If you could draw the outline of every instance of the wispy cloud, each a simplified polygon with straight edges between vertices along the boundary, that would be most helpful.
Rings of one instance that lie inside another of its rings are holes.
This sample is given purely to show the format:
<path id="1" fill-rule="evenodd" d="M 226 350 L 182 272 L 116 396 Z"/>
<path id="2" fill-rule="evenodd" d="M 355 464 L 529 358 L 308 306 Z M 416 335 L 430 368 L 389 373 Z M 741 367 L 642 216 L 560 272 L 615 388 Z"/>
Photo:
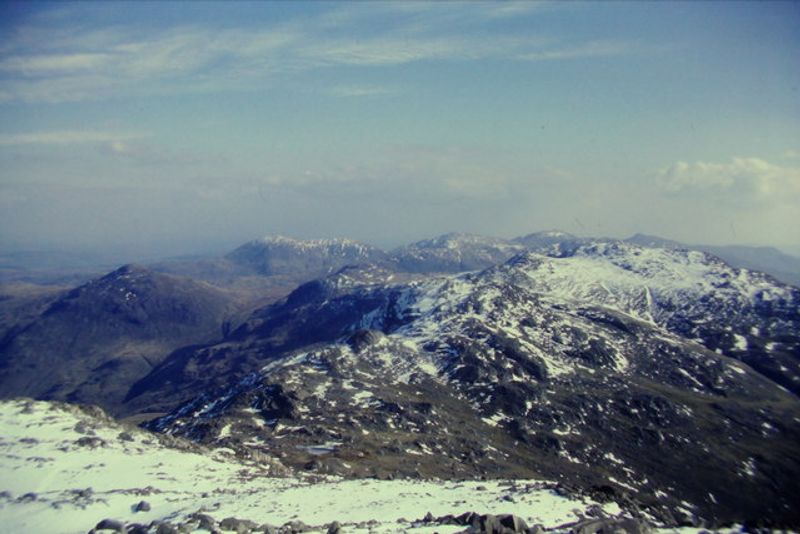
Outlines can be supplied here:
<path id="1" fill-rule="evenodd" d="M 556 47 L 524 53 L 519 56 L 519 59 L 531 61 L 547 61 L 568 60 L 586 58 L 611 57 L 631 54 L 637 51 L 641 51 L 641 46 L 637 43 L 617 41 L 593 41 L 573 46 L 566 46 Z"/>
<path id="2" fill-rule="evenodd" d="M 63 145 L 86 144 L 122 144 L 126 141 L 142 137 L 141 134 L 107 132 L 99 131 L 84 131 L 62 130 L 60 131 L 53 131 L 7 134 L 0 135 L 0 146 L 39 145 Z"/>
<path id="3" fill-rule="evenodd" d="M 117 132 L 93 130 L 59 130 L 8 134 L 0 134 L 0 148 L 8 148 L 28 146 L 33 147 L 43 147 L 64 146 L 75 147 L 69 152 L 76 153 L 79 147 L 90 152 L 80 152 L 90 158 L 92 154 L 122 162 L 138 165 L 179 165 L 183 166 L 216 164 L 225 163 L 224 158 L 211 154 L 200 154 L 190 150 L 164 147 L 151 143 L 148 134 L 128 132 Z"/>
<path id="4" fill-rule="evenodd" d="M 402 92 L 400 88 L 380 85 L 341 85 L 330 88 L 329 92 L 332 96 L 347 98 L 370 97 L 385 97 L 398 95 Z"/>
<path id="5" fill-rule="evenodd" d="M 100 67 L 112 58 L 108 54 L 96 53 L 75 53 L 73 54 L 61 54 L 14 56 L 0 62 L 0 70 L 25 76 L 33 76 L 63 71 L 80 71 Z"/>
<path id="6" fill-rule="evenodd" d="M 50 34 L 37 27 L 22 28 L 4 42 L 0 67 L 0 101 L 57 102 L 97 99 L 135 95 L 252 89 L 284 80 L 290 73 L 341 66 L 388 67 L 426 61 L 475 61 L 485 59 L 505 59 L 522 61 L 565 60 L 581 57 L 605 57 L 627 54 L 636 44 L 607 41 L 577 42 L 558 36 L 518 31 L 510 34 L 493 25 L 493 21 L 510 17 L 535 16 L 541 3 L 393 3 L 348 4 L 295 22 L 289 21 L 269 27 L 230 27 L 223 29 L 200 25 L 150 29 L 121 25 L 98 28 L 92 31 L 60 27 Z M 387 28 L 379 33 L 363 31 L 377 21 Z"/>

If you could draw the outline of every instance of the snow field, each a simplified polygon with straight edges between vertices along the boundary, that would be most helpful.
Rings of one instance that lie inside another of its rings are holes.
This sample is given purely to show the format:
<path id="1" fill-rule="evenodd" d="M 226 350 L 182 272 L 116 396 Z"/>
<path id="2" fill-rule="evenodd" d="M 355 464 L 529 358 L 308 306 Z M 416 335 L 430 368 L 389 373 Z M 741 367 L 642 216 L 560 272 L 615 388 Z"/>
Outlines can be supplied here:
<path id="1" fill-rule="evenodd" d="M 577 520 L 592 502 L 563 497 L 533 481 L 495 481 L 353 480 L 301 476 L 272 478 L 260 466 L 239 460 L 224 449 L 196 452 L 169 447 L 147 432 L 96 419 L 71 406 L 18 400 L 0 402 L 0 491 L 9 492 L 0 502 L 0 520 L 7 532 L 44 533 L 84 533 L 103 518 L 146 524 L 154 520 L 180 521 L 199 509 L 219 520 L 230 516 L 279 526 L 295 519 L 319 527 L 338 520 L 350 530 L 360 530 L 353 524 L 377 521 L 370 529 L 374 532 L 451 532 L 462 527 L 428 526 L 412 528 L 412 522 L 431 512 L 435 517 L 472 511 L 492 514 L 514 513 L 530 523 L 553 527 Z M 135 505 L 143 499 L 152 506 L 149 512 L 134 512 Z M 622 512 L 615 503 L 603 506 L 610 515 Z"/>

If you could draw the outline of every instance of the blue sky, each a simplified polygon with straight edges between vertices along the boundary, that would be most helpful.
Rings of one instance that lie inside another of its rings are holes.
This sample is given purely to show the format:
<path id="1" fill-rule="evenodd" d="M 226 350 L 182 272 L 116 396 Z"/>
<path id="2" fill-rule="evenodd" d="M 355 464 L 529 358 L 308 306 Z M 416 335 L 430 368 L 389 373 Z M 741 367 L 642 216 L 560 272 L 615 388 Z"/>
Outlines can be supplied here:
<path id="1" fill-rule="evenodd" d="M 689 242 L 770 244 L 799 251 L 800 191 L 800 4 L 796 3 L 366 2 L 3 3 L 0 21 L 0 245 L 6 248 L 106 248 L 162 254 L 222 249 L 258 235 L 279 233 L 302 237 L 348 236 L 386 246 L 456 230 L 509 237 L 552 227 L 583 235 L 625 236 L 642 231 Z"/>

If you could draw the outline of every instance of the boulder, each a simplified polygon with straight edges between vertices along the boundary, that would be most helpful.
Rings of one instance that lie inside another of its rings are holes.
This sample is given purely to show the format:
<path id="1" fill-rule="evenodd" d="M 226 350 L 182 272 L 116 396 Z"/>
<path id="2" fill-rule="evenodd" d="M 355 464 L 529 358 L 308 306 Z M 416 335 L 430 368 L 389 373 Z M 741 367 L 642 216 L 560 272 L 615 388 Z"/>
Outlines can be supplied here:
<path id="1" fill-rule="evenodd" d="M 249 520 L 240 519 L 233 517 L 229 517 L 220 521 L 219 528 L 226 531 L 233 531 L 239 534 L 245 534 L 250 532 L 258 527 L 258 524 Z"/>
<path id="2" fill-rule="evenodd" d="M 134 512 L 146 512 L 151 510 L 151 505 L 146 501 L 142 500 L 134 506 Z"/>
<path id="3" fill-rule="evenodd" d="M 22 495 L 16 499 L 17 504 L 18 503 L 27 503 L 35 501 L 38 499 L 38 495 L 33 492 L 29 492 Z"/>
<path id="4" fill-rule="evenodd" d="M 599 519 L 589 519 L 573 524 L 570 531 L 573 534 L 649 534 L 653 531 L 646 523 L 632 518 L 601 518 Z"/>
<path id="5" fill-rule="evenodd" d="M 87 447 L 93 449 L 99 447 L 106 447 L 107 445 L 106 441 L 100 438 L 92 436 L 85 436 L 78 439 L 73 443 L 78 446 Z"/>
<path id="6" fill-rule="evenodd" d="M 214 532 L 217 528 L 217 521 L 212 517 L 206 514 L 199 512 L 197 512 L 187 517 L 198 522 L 198 529 L 210 531 Z"/>
<path id="7" fill-rule="evenodd" d="M 481 516 L 474 512 L 467 512 L 458 516 L 456 519 L 460 525 L 471 527 L 480 527 L 481 521 Z"/>
<path id="8" fill-rule="evenodd" d="M 117 532 L 127 533 L 127 530 L 123 522 L 116 520 L 106 518 L 97 523 L 94 529 L 96 531 L 108 530 L 112 531 Z"/>
<path id="9" fill-rule="evenodd" d="M 479 530 L 477 528 L 476 531 L 477 532 L 488 534 L 504 534 L 505 529 L 500 522 L 497 517 L 492 514 L 486 514 L 481 516 L 481 520 Z"/>
<path id="10" fill-rule="evenodd" d="M 288 522 L 281 527 L 280 532 L 287 534 L 298 534 L 312 530 L 310 527 L 301 521 L 296 520 Z"/>
<path id="11" fill-rule="evenodd" d="M 526 532 L 528 530 L 528 526 L 523 519 L 517 516 L 510 514 L 497 515 L 497 519 L 502 526 L 516 533 Z"/>

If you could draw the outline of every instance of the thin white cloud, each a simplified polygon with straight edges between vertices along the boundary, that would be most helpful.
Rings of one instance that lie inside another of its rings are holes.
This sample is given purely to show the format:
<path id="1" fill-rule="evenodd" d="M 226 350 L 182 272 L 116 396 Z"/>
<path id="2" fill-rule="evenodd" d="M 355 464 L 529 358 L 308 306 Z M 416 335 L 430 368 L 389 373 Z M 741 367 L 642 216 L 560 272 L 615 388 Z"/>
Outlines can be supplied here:
<path id="1" fill-rule="evenodd" d="M 494 18 L 512 18 L 531 14 L 540 10 L 544 7 L 552 4 L 552 2 L 539 1 L 535 0 L 528 0 L 526 1 L 517 1 L 495 2 L 483 7 L 487 8 L 487 16 Z"/>
<path id="2" fill-rule="evenodd" d="M 376 85 L 341 85 L 330 88 L 329 92 L 332 96 L 347 98 L 370 97 L 381 97 L 392 96 L 400 94 L 401 90 L 395 87 Z"/>
<path id="3" fill-rule="evenodd" d="M 539 3 L 506 3 L 488 4 L 467 2 L 462 5 L 417 3 L 364 3 L 331 10 L 300 22 L 264 28 L 238 27 L 223 29 L 197 25 L 150 29 L 121 25 L 84 32 L 57 27 L 49 35 L 40 28 L 25 28 L 6 41 L 0 65 L 0 101 L 60 102 L 155 94 L 173 94 L 252 89 L 284 80 L 293 72 L 340 66 L 387 67 L 425 61 L 473 61 L 485 59 L 506 59 L 523 61 L 566 60 L 581 57 L 605 57 L 628 54 L 636 45 L 611 41 L 575 42 L 543 34 L 503 33 L 490 21 L 509 17 L 530 15 L 539 9 Z M 379 20 L 389 27 L 379 34 L 364 34 L 362 29 Z"/>
<path id="4" fill-rule="evenodd" d="M 425 30 L 447 28 L 455 24 L 462 26 L 474 26 L 497 20 L 527 16 L 539 11 L 546 6 L 557 6 L 557 3 L 534 0 L 515 1 L 478 2 L 471 0 L 450 0 L 446 2 L 416 1 L 364 2 L 353 2 L 344 4 L 324 15 L 319 22 L 321 27 L 330 28 L 348 26 L 358 22 L 380 18 L 395 24 L 402 24 L 404 30 Z"/>
<path id="5" fill-rule="evenodd" d="M 85 144 L 116 144 L 121 147 L 126 140 L 143 137 L 139 134 L 106 132 L 100 131 L 81 131 L 64 130 L 60 131 L 53 131 L 7 134 L 0 135 L 0 146 L 39 145 L 62 145 Z"/>
<path id="6" fill-rule="evenodd" d="M 0 61 L 0 70 L 30 76 L 50 73 L 60 71 L 79 71 L 98 67 L 109 60 L 111 56 L 107 54 L 97 53 L 76 53 L 74 54 L 54 54 L 22 56 L 11 57 Z"/>
<path id="7" fill-rule="evenodd" d="M 754 193 L 766 197 L 774 197 L 785 195 L 792 197 L 800 194 L 800 168 L 782 166 L 771 163 L 759 158 L 736 157 L 727 163 L 697 161 L 691 163 L 679 161 L 657 172 L 657 181 L 661 188 L 671 192 L 698 190 L 733 190 L 748 194 Z"/>
<path id="8" fill-rule="evenodd" d="M 641 50 L 641 46 L 635 43 L 616 41 L 593 41 L 575 46 L 557 47 L 520 54 L 519 59 L 530 61 L 547 61 L 568 60 L 586 58 L 612 57 L 630 54 L 638 50 Z"/>

